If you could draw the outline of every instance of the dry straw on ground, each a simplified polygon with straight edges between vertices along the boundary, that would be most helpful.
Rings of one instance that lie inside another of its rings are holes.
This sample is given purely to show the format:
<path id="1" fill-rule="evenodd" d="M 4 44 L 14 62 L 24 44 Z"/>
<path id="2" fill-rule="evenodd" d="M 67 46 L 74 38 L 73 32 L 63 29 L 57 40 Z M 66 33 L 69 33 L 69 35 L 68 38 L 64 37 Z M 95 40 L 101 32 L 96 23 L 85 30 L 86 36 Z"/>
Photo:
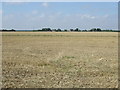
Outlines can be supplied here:
<path id="1" fill-rule="evenodd" d="M 3 33 L 3 42 L 2 40 L 3 46 L 2 50 L 3 56 L 2 58 L 3 62 L 3 87 L 22 88 L 52 88 L 50 87 L 59 88 L 73 88 L 71 87 L 80 88 L 113 88 L 118 86 L 118 81 L 117 83 L 118 77 L 117 75 L 118 71 L 118 48 L 117 33 L 115 32 L 79 32 L 81 33 L 75 32 L 62 32 L 60 33 L 52 32 L 8 32 L 10 33 L 5 32 L 7 33 Z"/>

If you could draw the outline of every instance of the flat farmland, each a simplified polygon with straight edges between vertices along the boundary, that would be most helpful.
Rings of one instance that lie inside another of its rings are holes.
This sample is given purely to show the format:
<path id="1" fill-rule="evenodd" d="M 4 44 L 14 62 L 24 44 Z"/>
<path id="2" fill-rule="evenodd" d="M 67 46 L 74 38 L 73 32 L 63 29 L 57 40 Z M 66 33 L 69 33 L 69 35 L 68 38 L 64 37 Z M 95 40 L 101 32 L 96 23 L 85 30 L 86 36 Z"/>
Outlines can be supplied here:
<path id="1" fill-rule="evenodd" d="M 118 33 L 116 32 L 3 32 L 2 35 L 2 62 L 3 88 L 57 88 L 117 88 L 118 86 Z"/>

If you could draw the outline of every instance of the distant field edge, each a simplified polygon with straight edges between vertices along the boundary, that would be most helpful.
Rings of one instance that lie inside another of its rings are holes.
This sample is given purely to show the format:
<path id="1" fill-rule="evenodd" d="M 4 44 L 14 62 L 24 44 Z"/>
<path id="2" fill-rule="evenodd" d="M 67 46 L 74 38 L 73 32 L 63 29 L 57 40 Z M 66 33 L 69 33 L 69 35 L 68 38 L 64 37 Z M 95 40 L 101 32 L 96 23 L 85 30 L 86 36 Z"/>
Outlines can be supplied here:
<path id="1" fill-rule="evenodd" d="M 119 90 L 119 88 L 3 88 L 0 90 Z"/>

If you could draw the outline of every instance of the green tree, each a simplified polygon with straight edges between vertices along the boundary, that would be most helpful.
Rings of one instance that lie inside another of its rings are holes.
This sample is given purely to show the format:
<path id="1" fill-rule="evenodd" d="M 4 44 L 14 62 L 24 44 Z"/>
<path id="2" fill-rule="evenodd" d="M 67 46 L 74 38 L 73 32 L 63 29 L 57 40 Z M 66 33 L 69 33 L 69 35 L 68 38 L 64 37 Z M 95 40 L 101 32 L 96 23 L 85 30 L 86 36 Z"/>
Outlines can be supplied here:
<path id="1" fill-rule="evenodd" d="M 67 32 L 69 30 L 65 29 L 64 31 Z"/>
<path id="2" fill-rule="evenodd" d="M 57 29 L 58 32 L 61 32 L 61 29 Z"/>
<path id="3" fill-rule="evenodd" d="M 79 29 L 77 28 L 73 31 L 79 31 Z"/>
<path id="4" fill-rule="evenodd" d="M 101 29 L 99 28 L 95 29 L 98 31 L 101 31 Z"/>
<path id="5" fill-rule="evenodd" d="M 42 31 L 53 31 L 49 28 L 42 28 Z"/>
<path id="6" fill-rule="evenodd" d="M 70 29 L 70 31 L 74 31 L 74 29 Z"/>
<path id="7" fill-rule="evenodd" d="M 97 31 L 97 29 L 95 28 L 93 28 L 89 31 Z"/>

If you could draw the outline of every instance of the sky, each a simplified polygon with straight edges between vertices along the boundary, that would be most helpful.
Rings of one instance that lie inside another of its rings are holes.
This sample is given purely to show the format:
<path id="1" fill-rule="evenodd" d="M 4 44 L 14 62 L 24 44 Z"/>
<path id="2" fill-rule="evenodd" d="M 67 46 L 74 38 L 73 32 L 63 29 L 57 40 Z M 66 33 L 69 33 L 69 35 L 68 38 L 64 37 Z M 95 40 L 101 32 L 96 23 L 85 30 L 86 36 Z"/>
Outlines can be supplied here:
<path id="1" fill-rule="evenodd" d="M 2 5 L 2 11 L 0 8 L 0 13 L 2 13 L 2 28 L 7 29 L 25 30 L 38 29 L 44 28 L 59 29 L 57 28 L 65 29 L 69 29 L 73 28 L 74 29 L 76 28 L 83 29 L 99 28 L 104 29 L 118 29 L 118 3 L 116 2 L 3 2 Z"/>

